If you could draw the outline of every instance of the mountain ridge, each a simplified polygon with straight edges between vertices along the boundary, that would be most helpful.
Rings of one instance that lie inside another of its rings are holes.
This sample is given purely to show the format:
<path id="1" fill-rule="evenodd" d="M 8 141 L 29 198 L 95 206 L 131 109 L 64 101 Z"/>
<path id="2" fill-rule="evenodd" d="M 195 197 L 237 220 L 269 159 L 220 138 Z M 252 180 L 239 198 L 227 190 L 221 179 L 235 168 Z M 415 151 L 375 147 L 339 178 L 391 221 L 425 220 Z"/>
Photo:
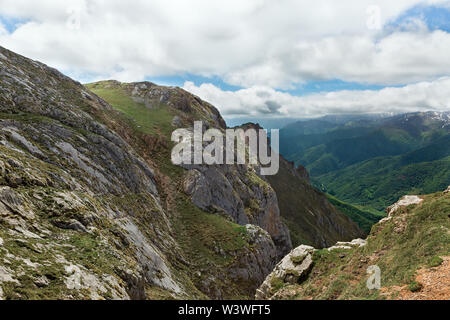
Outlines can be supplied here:
<path id="1" fill-rule="evenodd" d="M 179 126 L 191 127 L 194 120 L 202 120 L 211 127 L 224 128 L 225 123 L 216 108 L 179 88 L 162 87 L 147 82 L 124 84 L 113 81 L 105 81 L 96 89 L 103 90 L 105 100 L 77 82 L 46 66 L 0 47 L 0 152 L 0 299 L 201 299 L 249 298 L 282 254 L 291 248 L 289 233 L 281 219 L 275 191 L 267 181 L 248 166 L 224 168 L 187 167 L 174 166 L 170 160 L 170 132 Z M 206 181 L 213 176 L 217 184 L 217 194 L 208 194 Z"/>

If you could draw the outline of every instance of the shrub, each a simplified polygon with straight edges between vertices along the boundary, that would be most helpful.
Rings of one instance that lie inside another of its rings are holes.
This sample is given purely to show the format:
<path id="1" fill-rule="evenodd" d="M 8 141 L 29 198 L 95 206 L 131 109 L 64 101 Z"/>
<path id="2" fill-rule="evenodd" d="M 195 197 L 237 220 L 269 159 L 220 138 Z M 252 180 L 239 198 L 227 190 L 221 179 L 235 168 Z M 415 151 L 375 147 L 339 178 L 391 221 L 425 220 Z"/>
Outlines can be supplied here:
<path id="1" fill-rule="evenodd" d="M 408 289 L 412 292 L 416 292 L 420 291 L 423 287 L 424 286 L 420 283 L 416 281 L 411 282 L 408 286 Z"/>
<path id="2" fill-rule="evenodd" d="M 429 266 L 433 267 L 437 267 L 441 265 L 443 263 L 443 259 L 438 256 L 433 256 L 430 261 L 429 264 Z"/>

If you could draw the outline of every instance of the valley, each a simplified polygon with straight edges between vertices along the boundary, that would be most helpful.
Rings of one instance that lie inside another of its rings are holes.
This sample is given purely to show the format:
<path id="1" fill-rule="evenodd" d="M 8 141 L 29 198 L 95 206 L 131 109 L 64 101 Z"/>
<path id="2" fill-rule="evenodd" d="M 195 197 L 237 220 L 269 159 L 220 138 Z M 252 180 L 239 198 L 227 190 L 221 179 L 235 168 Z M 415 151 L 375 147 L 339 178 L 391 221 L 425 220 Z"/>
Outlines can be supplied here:
<path id="1" fill-rule="evenodd" d="M 333 122 L 325 120 L 309 120 L 296 122 L 281 129 L 280 136 L 282 154 L 289 160 L 305 166 L 310 173 L 314 185 L 321 190 L 352 204 L 380 211 L 397 200 L 402 195 L 410 193 L 431 193 L 445 188 L 450 180 L 450 113 L 424 112 L 382 117 L 371 116 L 361 117 L 355 116 Z"/>

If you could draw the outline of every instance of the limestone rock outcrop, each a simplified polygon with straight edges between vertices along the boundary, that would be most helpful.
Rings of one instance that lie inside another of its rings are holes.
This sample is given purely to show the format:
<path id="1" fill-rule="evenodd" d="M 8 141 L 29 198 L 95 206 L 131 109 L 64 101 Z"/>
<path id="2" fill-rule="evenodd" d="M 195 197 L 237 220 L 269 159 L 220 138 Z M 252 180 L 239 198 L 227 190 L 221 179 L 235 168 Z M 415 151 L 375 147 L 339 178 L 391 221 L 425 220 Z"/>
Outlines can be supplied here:
<path id="1" fill-rule="evenodd" d="M 351 249 L 357 247 L 362 247 L 366 245 L 367 241 L 363 239 L 355 239 L 349 242 L 338 242 L 333 246 L 326 249 L 329 251 L 337 249 Z"/>
<path id="2" fill-rule="evenodd" d="M 386 209 L 387 217 L 383 218 L 378 222 L 383 223 L 390 220 L 393 216 L 400 208 L 409 206 L 410 205 L 415 205 L 419 204 L 423 202 L 423 199 L 418 196 L 414 195 L 407 195 L 403 197 L 398 201 Z"/>
<path id="3" fill-rule="evenodd" d="M 229 166 L 225 165 L 203 166 L 199 165 L 197 166 L 188 166 L 191 168 L 185 176 L 184 185 L 185 192 L 190 195 L 194 204 L 208 212 L 226 214 L 235 222 L 242 225 L 251 224 L 257 225 L 268 232 L 271 236 L 277 248 L 277 255 L 280 260 L 292 247 L 288 229 L 282 222 L 278 205 L 277 196 L 268 182 L 262 177 L 257 174 L 253 168 L 245 166 Z"/>
<path id="4" fill-rule="evenodd" d="M 256 299 L 268 299 L 275 293 L 272 291 L 277 282 L 294 284 L 305 278 L 313 265 L 312 254 L 315 250 L 312 246 L 302 245 L 294 249 L 277 264 L 274 269 L 266 278 L 261 286 L 257 290 L 255 296 Z"/>

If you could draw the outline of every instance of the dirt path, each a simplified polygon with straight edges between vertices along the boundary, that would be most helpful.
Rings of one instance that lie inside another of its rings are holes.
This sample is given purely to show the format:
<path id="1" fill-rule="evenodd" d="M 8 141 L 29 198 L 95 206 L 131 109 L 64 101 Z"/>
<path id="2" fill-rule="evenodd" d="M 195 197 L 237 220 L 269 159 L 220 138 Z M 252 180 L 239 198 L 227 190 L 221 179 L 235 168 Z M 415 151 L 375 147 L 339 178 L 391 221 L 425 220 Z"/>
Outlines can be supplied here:
<path id="1" fill-rule="evenodd" d="M 384 294 L 398 293 L 398 297 L 395 299 L 404 300 L 450 300 L 450 255 L 442 258 L 444 260 L 440 266 L 431 268 L 423 268 L 417 271 L 416 281 L 423 285 L 423 288 L 417 292 L 411 292 L 407 286 L 386 288 Z"/>

